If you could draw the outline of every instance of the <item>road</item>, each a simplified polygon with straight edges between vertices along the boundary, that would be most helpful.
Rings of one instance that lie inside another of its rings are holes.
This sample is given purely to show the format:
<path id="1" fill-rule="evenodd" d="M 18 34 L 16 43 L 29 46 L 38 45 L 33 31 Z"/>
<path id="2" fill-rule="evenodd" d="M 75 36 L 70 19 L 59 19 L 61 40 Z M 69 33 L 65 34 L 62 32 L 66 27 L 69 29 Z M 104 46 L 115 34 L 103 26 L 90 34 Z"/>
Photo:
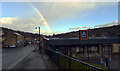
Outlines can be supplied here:
<path id="1" fill-rule="evenodd" d="M 2 51 L 2 69 L 11 69 L 13 67 L 22 60 L 24 59 L 22 58 L 24 58 L 29 54 L 35 49 L 34 45 L 29 45 L 31 44 L 27 45 L 26 47 L 18 48 L 3 48 Z"/>
<path id="2" fill-rule="evenodd" d="M 29 69 L 34 71 L 36 69 L 40 70 L 44 70 L 45 68 L 45 71 L 46 71 L 47 68 L 48 70 L 51 69 L 56 69 L 57 67 L 50 62 L 48 57 L 45 55 L 40 53 L 38 49 L 35 49 L 37 50 L 33 50 L 35 51 L 31 53 L 27 56 L 21 61 L 16 65 L 14 65 L 16 66 L 11 69 L 22 69 L 26 71 L 26 69 L 30 70 Z"/>

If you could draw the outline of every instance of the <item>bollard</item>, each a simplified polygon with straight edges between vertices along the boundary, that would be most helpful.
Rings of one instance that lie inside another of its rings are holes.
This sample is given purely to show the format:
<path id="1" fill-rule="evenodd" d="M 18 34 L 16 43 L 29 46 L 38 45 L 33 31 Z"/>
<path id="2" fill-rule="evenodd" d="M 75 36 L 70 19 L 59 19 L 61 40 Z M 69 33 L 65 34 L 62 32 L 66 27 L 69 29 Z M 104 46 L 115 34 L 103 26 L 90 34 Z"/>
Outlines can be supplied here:
<path id="1" fill-rule="evenodd" d="M 111 56 L 110 58 L 110 63 L 111 61 Z"/>
<path id="2" fill-rule="evenodd" d="M 106 62 L 105 64 L 105 69 L 106 67 Z"/>
<path id="3" fill-rule="evenodd" d="M 101 65 L 103 63 L 103 59 L 101 57 Z"/>

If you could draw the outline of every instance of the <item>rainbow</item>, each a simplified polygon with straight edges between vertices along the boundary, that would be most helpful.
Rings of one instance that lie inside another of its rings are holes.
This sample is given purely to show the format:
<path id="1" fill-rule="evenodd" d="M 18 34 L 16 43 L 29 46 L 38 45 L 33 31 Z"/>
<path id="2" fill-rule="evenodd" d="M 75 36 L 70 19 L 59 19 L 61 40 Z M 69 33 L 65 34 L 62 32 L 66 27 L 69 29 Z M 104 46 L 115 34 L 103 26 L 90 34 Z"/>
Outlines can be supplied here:
<path id="1" fill-rule="evenodd" d="M 44 22 L 43 25 L 44 23 L 47 27 L 50 34 L 51 32 L 51 30 L 49 25 L 43 16 L 37 8 L 32 4 L 31 5 L 33 8 L 38 14 Z"/>

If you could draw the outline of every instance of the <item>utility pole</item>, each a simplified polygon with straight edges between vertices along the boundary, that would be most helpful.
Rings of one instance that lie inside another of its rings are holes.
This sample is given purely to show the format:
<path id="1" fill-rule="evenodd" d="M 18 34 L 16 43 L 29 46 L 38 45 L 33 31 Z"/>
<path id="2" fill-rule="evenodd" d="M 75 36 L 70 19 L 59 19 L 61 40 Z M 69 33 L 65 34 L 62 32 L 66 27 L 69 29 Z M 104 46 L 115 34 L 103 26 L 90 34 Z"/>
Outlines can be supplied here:
<path id="1" fill-rule="evenodd" d="M 40 26 L 39 28 L 39 51 L 40 49 L 41 50 L 40 43 Z M 41 51 L 40 51 L 40 52 L 41 52 Z"/>
<path id="2" fill-rule="evenodd" d="M 40 41 L 40 27 L 38 27 L 39 29 L 39 50 L 41 53 Z M 36 28 L 37 30 L 37 27 Z"/>

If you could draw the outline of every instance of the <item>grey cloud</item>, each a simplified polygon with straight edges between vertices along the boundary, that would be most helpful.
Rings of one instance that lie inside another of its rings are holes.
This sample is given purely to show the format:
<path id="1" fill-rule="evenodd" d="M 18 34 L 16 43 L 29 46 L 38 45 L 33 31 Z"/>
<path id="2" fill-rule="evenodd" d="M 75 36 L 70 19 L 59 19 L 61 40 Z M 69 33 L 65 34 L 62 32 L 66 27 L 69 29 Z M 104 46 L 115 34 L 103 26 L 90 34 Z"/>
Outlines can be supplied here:
<path id="1" fill-rule="evenodd" d="M 100 25 L 96 25 L 93 27 L 107 27 L 115 25 L 119 25 L 118 21 L 113 21 L 115 22 L 104 24 Z"/>

